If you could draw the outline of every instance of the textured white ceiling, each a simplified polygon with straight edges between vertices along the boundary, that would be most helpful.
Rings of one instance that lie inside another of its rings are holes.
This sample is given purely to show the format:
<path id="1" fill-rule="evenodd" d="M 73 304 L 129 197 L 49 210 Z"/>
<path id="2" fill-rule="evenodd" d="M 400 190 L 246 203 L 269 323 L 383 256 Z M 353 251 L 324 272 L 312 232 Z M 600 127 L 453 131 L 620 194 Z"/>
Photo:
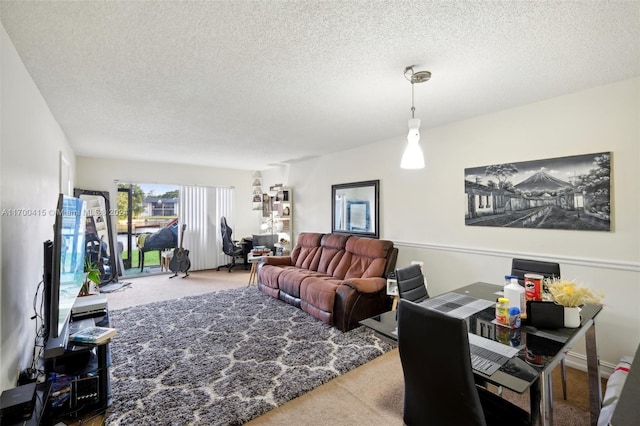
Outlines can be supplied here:
<path id="1" fill-rule="evenodd" d="M 416 70 L 429 70 L 434 74 L 430 82 L 416 85 L 416 113 L 424 129 L 640 75 L 640 3 L 636 1 L 274 1 L 0 1 L 1 21 L 22 59 L 78 155 L 194 164 L 254 170 L 395 137 L 403 150 L 411 102 L 411 86 L 402 73 L 406 65 L 417 64 Z"/>

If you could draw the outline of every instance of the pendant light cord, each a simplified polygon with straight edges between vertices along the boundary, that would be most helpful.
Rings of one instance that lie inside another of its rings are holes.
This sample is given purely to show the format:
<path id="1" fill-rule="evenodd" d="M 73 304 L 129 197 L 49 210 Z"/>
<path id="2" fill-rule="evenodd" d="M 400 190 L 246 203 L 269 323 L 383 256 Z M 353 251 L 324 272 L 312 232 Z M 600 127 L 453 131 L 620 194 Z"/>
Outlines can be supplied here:
<path id="1" fill-rule="evenodd" d="M 405 77 L 411 84 L 412 104 L 411 111 L 411 115 L 412 119 L 415 118 L 414 94 L 414 82 L 415 84 L 413 77 L 414 73 L 413 66 L 409 66 L 405 68 L 405 74 L 404 72 Z M 407 75 L 410 70 L 412 76 L 408 77 L 407 76 Z"/>
<path id="2" fill-rule="evenodd" d="M 414 84 L 412 80 L 411 84 L 412 98 L 412 102 L 411 113 L 412 119 L 415 118 L 414 115 L 415 111 L 414 100 Z"/>
<path id="3" fill-rule="evenodd" d="M 420 71 L 415 73 L 413 69 L 414 65 L 410 65 L 405 68 L 404 75 L 407 80 L 411 83 L 412 98 L 411 116 L 413 120 L 415 117 L 414 87 L 415 82 L 422 83 L 428 81 L 431 77 L 431 73 L 428 71 Z"/>

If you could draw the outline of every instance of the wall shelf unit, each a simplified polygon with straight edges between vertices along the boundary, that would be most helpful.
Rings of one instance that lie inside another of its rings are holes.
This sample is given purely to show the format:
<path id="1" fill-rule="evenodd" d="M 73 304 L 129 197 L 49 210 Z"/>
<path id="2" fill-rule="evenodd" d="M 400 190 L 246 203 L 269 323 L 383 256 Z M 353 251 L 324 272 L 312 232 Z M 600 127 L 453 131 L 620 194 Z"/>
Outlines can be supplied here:
<path id="1" fill-rule="evenodd" d="M 252 183 L 252 209 L 257 211 L 262 210 L 262 178 L 260 172 L 254 172 L 252 175 L 253 182 Z"/>
<path id="2" fill-rule="evenodd" d="M 278 234 L 279 245 L 285 253 L 290 251 L 292 247 L 293 229 L 293 192 L 292 188 L 279 185 L 275 185 L 270 188 L 269 194 L 264 194 L 262 208 L 263 213 L 262 224 L 262 229 L 269 233 Z"/>

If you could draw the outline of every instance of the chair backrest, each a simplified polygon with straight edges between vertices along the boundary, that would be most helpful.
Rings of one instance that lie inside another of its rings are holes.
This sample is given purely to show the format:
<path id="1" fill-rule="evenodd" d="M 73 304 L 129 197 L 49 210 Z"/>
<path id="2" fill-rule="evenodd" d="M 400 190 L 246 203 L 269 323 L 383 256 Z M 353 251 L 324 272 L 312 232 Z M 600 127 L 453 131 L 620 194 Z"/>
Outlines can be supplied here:
<path id="1" fill-rule="evenodd" d="M 560 278 L 560 265 L 556 263 L 525 259 L 520 259 L 514 258 L 512 261 L 511 275 L 518 277 L 518 281 L 520 285 L 524 285 L 524 275 L 527 273 L 535 273 L 543 276 L 547 278 L 555 277 Z"/>
<path id="2" fill-rule="evenodd" d="M 403 418 L 406 425 L 486 425 L 483 409 L 475 383 L 471 363 L 467 327 L 465 320 L 452 317 L 440 312 L 428 309 L 405 299 L 400 299 L 398 310 L 398 346 L 405 381 L 404 408 Z"/>
<path id="3" fill-rule="evenodd" d="M 87 233 L 85 239 L 85 258 L 91 263 L 97 265 L 101 263 L 102 259 L 107 253 L 102 251 L 103 247 L 102 242 L 98 237 L 96 233 Z"/>
<path id="4" fill-rule="evenodd" d="M 223 245 L 223 252 L 228 255 L 233 255 L 234 249 L 236 248 L 233 242 L 232 237 L 232 229 L 227 223 L 226 217 L 222 216 L 221 218 L 220 225 L 221 232 Z"/>
<path id="5" fill-rule="evenodd" d="M 399 298 L 409 300 L 415 302 L 419 302 L 429 298 L 429 295 L 426 287 L 423 273 L 420 265 L 414 264 L 406 267 L 397 269 L 395 272 L 397 282 Z"/>

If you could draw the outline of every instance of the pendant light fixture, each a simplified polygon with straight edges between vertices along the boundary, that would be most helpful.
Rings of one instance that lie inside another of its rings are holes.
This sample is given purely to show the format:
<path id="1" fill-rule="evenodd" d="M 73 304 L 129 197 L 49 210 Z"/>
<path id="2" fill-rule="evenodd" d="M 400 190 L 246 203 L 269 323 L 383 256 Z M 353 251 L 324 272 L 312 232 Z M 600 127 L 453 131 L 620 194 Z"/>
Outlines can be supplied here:
<path id="1" fill-rule="evenodd" d="M 407 146 L 403 154 L 401 162 L 401 168 L 406 169 L 421 169 L 425 167 L 424 162 L 424 154 L 419 144 L 420 136 L 419 128 L 421 121 L 415 118 L 414 93 L 414 84 L 428 81 L 431 77 L 430 71 L 422 71 L 414 72 L 413 66 L 406 66 L 404 73 L 405 77 L 411 84 L 412 99 L 411 118 L 408 122 L 409 131 L 407 137 Z"/>

